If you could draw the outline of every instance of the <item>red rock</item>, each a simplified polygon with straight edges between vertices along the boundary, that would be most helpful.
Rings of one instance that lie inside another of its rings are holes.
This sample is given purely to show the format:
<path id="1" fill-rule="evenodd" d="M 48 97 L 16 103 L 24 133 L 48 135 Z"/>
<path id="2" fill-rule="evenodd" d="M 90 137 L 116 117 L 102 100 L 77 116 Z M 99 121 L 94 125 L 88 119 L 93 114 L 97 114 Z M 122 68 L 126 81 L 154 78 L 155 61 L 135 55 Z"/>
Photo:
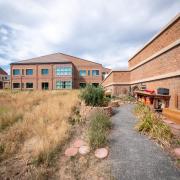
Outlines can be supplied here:
<path id="1" fill-rule="evenodd" d="M 81 155 L 85 155 L 89 153 L 90 151 L 90 147 L 88 146 L 82 146 L 79 148 L 79 152 Z"/>
<path id="2" fill-rule="evenodd" d="M 85 143 L 83 140 L 79 139 L 78 139 L 73 143 L 73 147 L 79 148 L 80 147 L 86 144 Z"/>
<path id="3" fill-rule="evenodd" d="M 66 148 L 65 155 L 69 157 L 74 156 L 78 153 L 78 148 L 72 147 L 67 149 Z"/>
<path id="4" fill-rule="evenodd" d="M 106 157 L 107 157 L 108 153 L 108 150 L 105 148 L 99 148 L 101 149 L 97 149 L 95 152 L 95 156 L 100 159 L 102 159 Z"/>
<path id="5" fill-rule="evenodd" d="M 180 148 L 175 148 L 174 151 L 176 156 L 179 157 L 180 157 Z"/>

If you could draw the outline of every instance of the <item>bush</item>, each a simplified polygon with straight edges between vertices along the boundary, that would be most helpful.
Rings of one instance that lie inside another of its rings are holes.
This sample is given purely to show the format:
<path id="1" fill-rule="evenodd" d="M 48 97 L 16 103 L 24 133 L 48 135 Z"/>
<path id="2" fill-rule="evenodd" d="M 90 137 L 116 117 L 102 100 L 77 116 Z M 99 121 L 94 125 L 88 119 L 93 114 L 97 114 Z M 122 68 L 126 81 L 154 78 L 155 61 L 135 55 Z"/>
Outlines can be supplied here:
<path id="1" fill-rule="evenodd" d="M 172 138 L 172 134 L 170 128 L 165 124 L 163 122 L 160 117 L 159 117 L 154 113 L 146 106 L 141 103 L 140 103 L 135 107 L 135 111 L 139 118 L 139 121 L 136 126 L 137 130 L 143 133 L 147 134 L 151 137 L 157 140 L 158 140 L 159 143 L 166 146 L 169 146 L 170 143 Z"/>
<path id="2" fill-rule="evenodd" d="M 92 86 L 94 85 L 89 85 L 84 89 L 82 89 L 80 96 L 81 99 L 84 100 L 86 105 L 95 106 L 103 106 L 107 105 L 108 101 L 108 100 L 105 96 L 105 92 L 103 88 L 103 87 L 100 86 L 96 87 Z"/>
<path id="3" fill-rule="evenodd" d="M 95 149 L 96 148 L 101 147 L 107 143 L 107 137 L 108 131 L 111 127 L 111 123 L 110 118 L 104 111 L 97 111 L 91 118 L 90 127 L 88 131 L 89 142 L 91 147 L 91 148 Z"/>

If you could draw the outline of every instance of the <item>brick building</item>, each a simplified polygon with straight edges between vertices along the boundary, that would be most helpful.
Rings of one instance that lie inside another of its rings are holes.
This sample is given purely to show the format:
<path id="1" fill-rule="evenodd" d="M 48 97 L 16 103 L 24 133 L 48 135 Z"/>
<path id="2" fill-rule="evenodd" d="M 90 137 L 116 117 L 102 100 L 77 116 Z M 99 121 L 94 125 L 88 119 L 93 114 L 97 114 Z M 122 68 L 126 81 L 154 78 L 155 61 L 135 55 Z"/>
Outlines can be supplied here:
<path id="1" fill-rule="evenodd" d="M 11 64 L 11 89 L 23 89 L 21 90 L 29 89 L 50 89 L 48 90 L 57 89 L 69 89 L 83 87 L 87 84 L 92 84 L 96 86 L 102 82 L 104 76 L 109 73 L 110 69 L 104 68 L 101 64 L 86 60 L 60 53 L 56 53 L 54 54 L 48 55 L 30 59 L 16 62 Z"/>
<path id="2" fill-rule="evenodd" d="M 6 72 L 0 67 L 0 89 L 5 89 L 9 88 L 9 86 L 10 82 L 8 73 Z"/>
<path id="3" fill-rule="evenodd" d="M 105 79 L 102 83 L 106 90 L 111 91 L 113 95 L 126 94 L 135 90 L 144 88 L 154 90 L 156 91 L 158 87 L 166 88 L 170 90 L 170 102 L 169 107 L 176 108 L 180 109 L 180 45 L 180 14 L 179 14 L 168 24 L 156 35 L 141 49 L 131 58 L 129 59 L 128 64 L 128 71 L 112 71 Z"/>

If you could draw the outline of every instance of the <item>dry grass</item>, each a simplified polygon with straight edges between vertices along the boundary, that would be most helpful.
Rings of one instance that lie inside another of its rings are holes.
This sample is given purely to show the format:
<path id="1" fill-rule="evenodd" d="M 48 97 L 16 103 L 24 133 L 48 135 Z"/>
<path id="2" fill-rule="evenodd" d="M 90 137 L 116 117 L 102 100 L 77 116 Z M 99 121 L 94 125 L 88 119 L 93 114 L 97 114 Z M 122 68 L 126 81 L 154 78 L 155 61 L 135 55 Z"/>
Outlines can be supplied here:
<path id="1" fill-rule="evenodd" d="M 172 133 L 169 127 L 164 123 L 160 117 L 149 109 L 150 108 L 146 106 L 141 103 L 140 103 L 136 105 L 135 109 L 135 113 L 137 114 L 139 121 L 136 126 L 136 129 L 141 132 L 147 134 L 152 138 L 157 140 L 160 144 L 164 146 L 169 147 L 172 139 Z"/>
<path id="2" fill-rule="evenodd" d="M 0 92 L 0 159 L 5 159 L 12 156 L 17 153 L 26 154 L 32 159 L 36 160 L 36 162 L 46 161 L 53 152 L 64 143 L 68 137 L 70 126 L 67 121 L 71 113 L 73 107 L 77 104 L 78 100 L 78 91 L 73 90 L 71 91 L 44 91 L 22 92 L 13 93 L 11 92 Z"/>

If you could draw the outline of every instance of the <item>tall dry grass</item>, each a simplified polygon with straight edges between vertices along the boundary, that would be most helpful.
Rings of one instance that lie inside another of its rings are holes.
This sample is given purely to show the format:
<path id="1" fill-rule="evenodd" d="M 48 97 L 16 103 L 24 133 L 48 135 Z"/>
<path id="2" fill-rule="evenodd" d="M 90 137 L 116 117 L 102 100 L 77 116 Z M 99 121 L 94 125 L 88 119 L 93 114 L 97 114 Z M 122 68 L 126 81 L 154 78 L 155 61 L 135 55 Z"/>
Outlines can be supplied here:
<path id="1" fill-rule="evenodd" d="M 152 138 L 157 140 L 161 145 L 169 147 L 173 136 L 171 131 L 170 129 L 162 120 L 157 114 L 151 111 L 149 107 L 141 103 L 138 103 L 135 108 L 135 112 L 137 115 L 139 120 L 137 124 L 136 125 L 136 129 L 140 132 L 147 134 Z"/>
<path id="2" fill-rule="evenodd" d="M 0 102 L 1 104 L 0 109 L 4 109 L 0 111 L 0 126 L 5 123 L 9 125 L 0 132 L 0 155 L 1 159 L 9 157 L 16 153 L 20 153 L 27 154 L 31 158 L 39 162 L 47 160 L 52 153 L 66 140 L 69 134 L 70 126 L 67 120 L 71 114 L 72 108 L 77 104 L 78 100 L 78 91 L 73 90 L 71 91 L 43 91 L 23 92 L 15 93 L 5 92 L 0 94 Z M 17 115 L 21 115 L 18 120 L 12 120 L 11 114 Z"/>

